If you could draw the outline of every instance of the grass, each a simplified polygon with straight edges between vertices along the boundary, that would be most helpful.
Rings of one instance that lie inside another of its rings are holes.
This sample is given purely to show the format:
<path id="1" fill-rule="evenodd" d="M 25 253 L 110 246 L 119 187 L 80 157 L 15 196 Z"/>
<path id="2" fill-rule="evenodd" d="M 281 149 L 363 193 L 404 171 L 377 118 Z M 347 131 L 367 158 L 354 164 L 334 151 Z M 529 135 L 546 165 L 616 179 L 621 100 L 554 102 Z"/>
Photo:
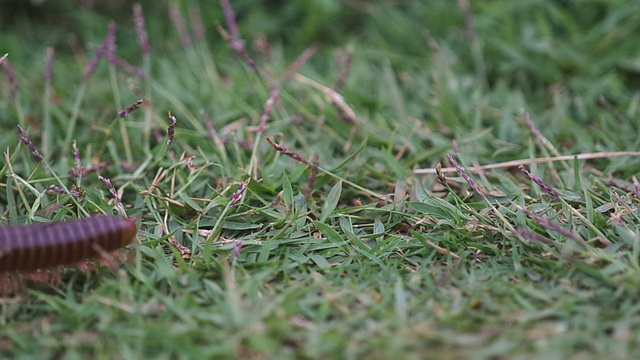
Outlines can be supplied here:
<path id="1" fill-rule="evenodd" d="M 56 47 L 51 81 L 42 76 L 46 44 L 33 35 L 45 32 L 35 24 L 17 21 L 0 35 L 18 87 L 4 76 L 0 82 L 0 145 L 7 152 L 0 168 L 0 211 L 3 223 L 50 222 L 98 213 L 114 213 L 118 204 L 99 175 L 112 181 L 127 215 L 137 218 L 139 243 L 120 269 L 86 273 L 73 268 L 64 269 L 62 283 L 51 287 L 28 283 L 26 292 L 0 301 L 0 351 L 3 357 L 190 358 L 633 358 L 640 339 L 640 228 L 637 154 L 618 155 L 639 150 L 637 40 L 639 5 L 632 1 L 591 2 L 589 6 L 567 3 L 503 0 L 452 8 L 449 2 L 395 4 L 312 0 L 311 4 L 261 5 L 248 11 L 251 2 L 233 2 L 240 23 L 236 35 L 218 4 L 190 1 L 172 3 L 182 15 L 201 6 L 206 32 L 201 36 L 192 28 L 190 45 L 170 24 L 166 5 L 142 6 L 150 43 L 148 55 L 139 47 L 130 8 L 106 13 L 80 8 L 66 16 L 84 29 L 79 43 L 64 25 L 48 32 Z M 143 80 L 104 58 L 89 77 L 84 70 L 105 39 L 110 17 L 115 17 L 117 55 L 145 72 Z M 322 47 L 288 79 L 280 79 L 299 54 L 318 40 Z M 22 126 L 45 160 L 37 162 L 26 145 L 18 142 L 17 124 Z M 234 51 L 215 29 L 217 20 L 235 41 L 244 38 L 247 49 Z M 529 174 L 513 166 L 471 171 L 476 165 L 489 165 L 522 159 Z M 143 105 L 123 118 L 116 114 L 140 98 Z M 173 141 L 168 145 L 168 111 L 176 118 Z M 311 9 L 335 16 L 332 22 L 314 20 Z M 69 194 L 74 184 L 85 193 L 81 198 Z M 252 46 L 264 34 L 270 46 Z M 257 63 L 255 70 L 242 57 L 246 52 Z M 69 172 L 80 164 L 85 170 L 80 177 Z M 62 189 L 62 194 L 45 191 L 50 184 Z M 73 141 L 78 146 L 80 163 L 74 159 Z M 446 172 L 434 174 L 439 163 Z"/>

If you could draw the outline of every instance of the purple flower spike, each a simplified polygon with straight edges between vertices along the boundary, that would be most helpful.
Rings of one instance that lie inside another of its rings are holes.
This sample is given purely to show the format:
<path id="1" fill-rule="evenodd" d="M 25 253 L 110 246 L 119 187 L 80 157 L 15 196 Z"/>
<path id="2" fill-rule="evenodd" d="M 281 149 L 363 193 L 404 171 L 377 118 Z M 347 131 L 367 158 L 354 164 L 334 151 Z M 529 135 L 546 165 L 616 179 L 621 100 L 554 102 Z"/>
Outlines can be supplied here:
<path id="1" fill-rule="evenodd" d="M 309 160 L 298 154 L 294 152 L 287 149 L 287 148 L 276 143 L 270 138 L 267 137 L 266 139 L 273 148 L 285 155 L 305 164 L 309 166 L 315 166 Z"/>
<path id="2" fill-rule="evenodd" d="M 82 175 L 84 170 L 83 167 L 80 154 L 79 147 L 78 149 L 75 139 L 73 142 L 74 165 L 74 167 L 71 171 L 72 176 L 77 179 L 78 178 Z"/>
<path id="3" fill-rule="evenodd" d="M 144 100 L 140 99 L 128 106 L 124 109 L 122 111 L 118 112 L 118 116 L 121 117 L 126 117 L 132 112 L 139 108 L 142 105 L 143 101 Z"/>
<path id="4" fill-rule="evenodd" d="M 232 196 L 231 195 L 230 202 L 231 202 L 233 207 L 236 207 L 240 204 L 238 203 L 246 189 L 249 182 L 250 182 L 251 178 L 248 178 L 248 179 L 241 183 L 237 190 L 236 190 Z"/>
<path id="5" fill-rule="evenodd" d="M 536 233 L 532 232 L 527 229 L 523 228 L 519 228 L 515 230 L 515 231 L 517 235 L 532 242 L 540 242 L 548 245 L 552 245 L 554 242 L 551 240 L 543 236 Z"/>
<path id="6" fill-rule="evenodd" d="M 29 149 L 33 155 L 38 161 L 42 161 L 43 159 L 42 155 L 39 152 L 37 148 L 29 138 L 20 125 L 18 125 L 18 127 L 20 139 Z"/>
<path id="7" fill-rule="evenodd" d="M 534 175 L 529 172 L 524 166 L 525 165 L 520 165 L 519 168 L 527 177 L 539 186 L 546 192 L 551 196 L 557 199 L 560 195 L 557 191 L 550 186 L 543 182 L 541 179 Z"/>
<path id="8" fill-rule="evenodd" d="M 141 48 L 142 54 L 143 59 L 147 58 L 149 54 L 149 45 L 142 8 L 139 4 L 135 4 L 133 9 L 134 13 L 134 18 L 135 28 L 137 36 L 137 40 Z"/>
<path id="9" fill-rule="evenodd" d="M 533 220 L 542 226 L 542 227 L 556 232 L 579 243 L 584 244 L 584 240 L 578 235 L 570 231 L 563 228 L 558 224 L 545 217 L 540 216 L 529 210 L 524 208 L 520 209 L 526 214 Z"/>
<path id="10" fill-rule="evenodd" d="M 283 83 L 293 77 L 296 72 L 306 64 L 309 59 L 315 54 L 320 47 L 318 44 L 314 44 L 303 51 L 298 57 L 285 71 L 281 76 L 279 80 L 282 84 Z"/>
<path id="11" fill-rule="evenodd" d="M 19 89 L 19 86 L 15 72 L 8 59 L 6 59 L 7 55 L 3 55 L 1 65 L 11 87 L 11 93 L 13 97 L 17 97 Z"/>
<path id="12" fill-rule="evenodd" d="M 100 176 L 99 177 L 99 178 L 107 187 L 112 196 L 113 197 L 116 204 L 116 209 L 118 213 L 124 216 L 126 216 L 126 215 L 123 204 L 122 205 L 121 199 L 112 183 L 111 183 L 110 179 Z"/>
<path id="13" fill-rule="evenodd" d="M 168 116 L 169 120 L 169 124 L 167 130 L 167 145 L 169 145 L 173 142 L 174 138 L 174 130 L 175 126 L 177 123 L 177 119 L 169 111 Z"/>
<path id="14" fill-rule="evenodd" d="M 184 19 L 181 14 L 179 9 L 174 5 L 169 5 L 169 16 L 180 37 L 183 48 L 187 49 L 192 46 L 192 41 L 188 31 L 186 27 Z"/>
<path id="15" fill-rule="evenodd" d="M 115 41 L 116 41 L 115 34 L 116 30 L 115 23 L 111 22 L 109 25 L 108 33 L 103 42 L 96 50 L 96 52 L 94 56 L 87 65 L 85 69 L 84 76 L 85 81 L 87 81 L 95 71 L 101 59 L 106 57 L 111 65 L 116 65 L 116 59 L 115 52 L 116 48 Z"/>
<path id="16" fill-rule="evenodd" d="M 209 135 L 213 141 L 220 140 L 220 139 L 219 135 L 215 129 L 212 119 L 203 111 L 202 109 L 201 114 L 206 125 Z"/>
<path id="17" fill-rule="evenodd" d="M 240 240 L 238 240 L 235 247 L 233 251 L 233 254 L 234 258 L 235 258 L 239 257 L 241 249 L 243 245 L 242 241 Z"/>
<path id="18" fill-rule="evenodd" d="M 142 80 L 146 80 L 146 76 L 144 70 L 138 67 L 132 65 L 122 58 L 116 57 L 115 62 L 115 64 L 122 68 L 122 69 L 128 73 L 137 77 Z"/>
<path id="19" fill-rule="evenodd" d="M 104 50 L 103 46 L 100 46 L 96 51 L 94 57 L 90 60 L 85 69 L 84 76 L 85 81 L 87 81 L 95 71 L 96 68 L 100 61 L 104 55 L 105 50 Z"/>
<path id="20" fill-rule="evenodd" d="M 530 115 L 525 109 L 521 109 L 521 112 L 524 117 L 527 124 L 531 132 L 535 137 L 539 139 L 543 137 L 542 135 L 533 121 Z"/>
<path id="21" fill-rule="evenodd" d="M 455 167 L 457 172 L 463 177 L 473 190 L 475 192 L 483 199 L 486 199 L 486 195 L 482 192 L 480 188 L 477 184 L 455 160 L 452 155 L 448 155 L 449 160 L 454 167 Z"/>
<path id="22" fill-rule="evenodd" d="M 278 90 L 274 87 L 273 86 L 270 90 L 270 96 L 266 102 L 264 106 L 263 114 L 262 114 L 259 127 L 258 132 L 262 133 L 267 122 L 270 116 L 271 111 L 273 106 L 275 102 L 278 98 Z"/>
<path id="23" fill-rule="evenodd" d="M 108 29 L 108 34 L 105 40 L 105 50 L 108 63 L 112 66 L 114 66 L 117 64 L 116 55 L 116 26 L 114 22 L 110 22 Z"/>
<path id="24" fill-rule="evenodd" d="M 217 26 L 219 32 L 222 36 L 241 59 L 247 63 L 258 75 L 260 72 L 255 62 L 247 53 L 245 49 L 245 41 L 241 39 L 234 12 L 230 4 L 229 0 L 221 0 L 220 2 L 229 31 L 228 33 L 221 25 Z"/>
<path id="25" fill-rule="evenodd" d="M 52 184 L 52 185 L 45 186 L 44 190 L 48 192 L 56 193 L 58 194 L 65 195 L 67 192 L 61 187 Z"/>

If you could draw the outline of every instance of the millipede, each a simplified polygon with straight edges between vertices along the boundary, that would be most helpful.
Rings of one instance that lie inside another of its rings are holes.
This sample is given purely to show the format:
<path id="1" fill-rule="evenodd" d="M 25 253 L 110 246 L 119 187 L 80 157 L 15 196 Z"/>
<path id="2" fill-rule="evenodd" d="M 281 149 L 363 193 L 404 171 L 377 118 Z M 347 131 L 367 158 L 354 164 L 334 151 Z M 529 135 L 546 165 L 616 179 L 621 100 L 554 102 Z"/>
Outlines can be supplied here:
<path id="1" fill-rule="evenodd" d="M 16 225 L 0 227 L 0 272 L 26 272 L 72 264 L 83 260 L 99 258 L 105 252 L 111 252 L 132 242 L 136 234 L 136 228 L 135 219 L 112 216 L 97 216 L 89 218 L 42 224 Z"/>

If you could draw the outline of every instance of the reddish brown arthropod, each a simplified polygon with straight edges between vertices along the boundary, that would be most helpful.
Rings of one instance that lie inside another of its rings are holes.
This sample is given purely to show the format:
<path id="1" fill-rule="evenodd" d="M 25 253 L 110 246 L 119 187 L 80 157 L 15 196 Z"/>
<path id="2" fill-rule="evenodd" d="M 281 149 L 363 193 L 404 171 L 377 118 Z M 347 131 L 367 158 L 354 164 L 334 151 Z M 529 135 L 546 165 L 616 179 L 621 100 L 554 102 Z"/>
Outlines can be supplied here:
<path id="1" fill-rule="evenodd" d="M 135 219 L 129 219 L 113 216 L 97 216 L 89 218 L 52 223 L 10 226 L 0 227 L 0 272 L 26 272 L 66 265 L 71 265 L 83 260 L 99 258 L 106 252 L 113 251 L 132 242 L 136 234 Z"/>

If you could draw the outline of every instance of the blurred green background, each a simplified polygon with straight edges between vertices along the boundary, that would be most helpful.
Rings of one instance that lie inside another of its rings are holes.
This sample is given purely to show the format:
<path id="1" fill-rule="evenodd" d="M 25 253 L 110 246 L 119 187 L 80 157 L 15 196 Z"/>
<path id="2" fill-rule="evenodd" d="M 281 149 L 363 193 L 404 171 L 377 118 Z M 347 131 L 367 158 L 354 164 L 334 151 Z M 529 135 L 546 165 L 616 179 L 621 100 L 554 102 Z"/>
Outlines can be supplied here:
<path id="1" fill-rule="evenodd" d="M 559 85 L 585 94 L 590 102 L 602 94 L 615 101 L 624 95 L 618 93 L 623 86 L 637 84 L 640 71 L 640 48 L 637 44 L 637 37 L 640 32 L 640 3 L 633 1 L 572 1 L 506 0 L 469 2 L 475 32 L 467 32 L 458 2 L 441 0 L 429 1 L 368 1 L 350 0 L 244 1 L 231 1 L 237 13 L 242 35 L 252 47 L 254 39 L 265 37 L 272 44 L 281 45 L 290 58 L 297 55 L 302 49 L 316 42 L 322 44 L 326 52 L 350 42 L 361 45 L 358 52 L 382 59 L 389 59 L 396 68 L 413 70 L 430 66 L 434 49 L 428 46 L 429 36 L 441 45 L 458 72 L 478 75 L 477 80 L 496 87 L 503 82 L 526 93 L 527 97 L 546 98 L 550 86 Z M 2 51 L 11 53 L 12 62 L 20 72 L 39 69 L 44 47 L 55 46 L 58 56 L 68 55 L 102 41 L 109 21 L 114 20 L 118 26 L 118 45 L 120 54 L 126 59 L 133 58 L 136 50 L 131 8 L 133 3 L 125 1 L 45 1 L 41 3 L 26 1 L 2 0 L 0 44 Z M 200 11 L 210 45 L 222 60 L 230 51 L 217 33 L 215 24 L 223 21 L 219 3 L 215 1 L 141 1 L 154 53 L 174 51 L 178 36 L 167 14 L 168 5 L 177 6 L 190 24 L 189 11 Z"/>

